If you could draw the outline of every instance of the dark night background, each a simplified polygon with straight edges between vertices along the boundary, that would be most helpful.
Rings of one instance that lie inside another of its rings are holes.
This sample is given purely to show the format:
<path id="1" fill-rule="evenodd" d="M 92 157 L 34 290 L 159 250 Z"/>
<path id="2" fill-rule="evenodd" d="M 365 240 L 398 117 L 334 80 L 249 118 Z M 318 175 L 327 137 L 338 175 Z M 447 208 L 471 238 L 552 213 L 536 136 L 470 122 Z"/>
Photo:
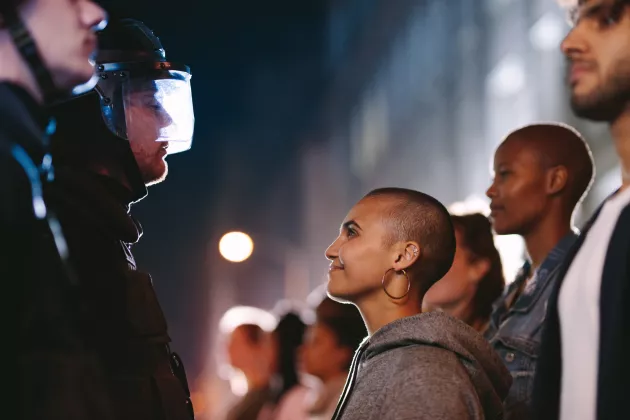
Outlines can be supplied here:
<path id="1" fill-rule="evenodd" d="M 111 0 L 101 2 L 110 13 L 110 18 L 131 17 L 144 21 L 162 41 L 170 61 L 183 62 L 191 67 L 196 124 L 193 146 L 189 152 L 169 158 L 169 176 L 165 182 L 150 188 L 148 197 L 134 207 L 134 213 L 143 224 L 144 236 L 134 251 L 141 269 L 152 273 L 155 286 L 168 320 L 174 348 L 183 356 L 191 381 L 201 372 L 206 357 L 207 319 L 211 278 L 207 270 L 209 244 L 223 229 L 216 221 L 218 213 L 229 214 L 233 224 L 256 230 L 255 203 L 264 199 L 265 187 L 272 179 L 290 174 L 300 132 L 312 122 L 313 111 L 325 77 L 322 64 L 323 34 L 326 2 L 321 0 L 275 0 L 259 1 L 211 0 L 201 1 Z"/>

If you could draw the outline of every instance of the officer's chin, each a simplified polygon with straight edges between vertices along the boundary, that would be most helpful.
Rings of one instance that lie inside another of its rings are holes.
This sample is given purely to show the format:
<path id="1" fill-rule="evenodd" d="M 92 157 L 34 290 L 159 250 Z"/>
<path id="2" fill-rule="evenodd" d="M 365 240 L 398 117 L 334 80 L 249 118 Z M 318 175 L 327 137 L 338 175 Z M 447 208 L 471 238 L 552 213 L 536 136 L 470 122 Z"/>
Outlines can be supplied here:
<path id="1" fill-rule="evenodd" d="M 164 160 L 165 156 L 159 158 L 159 161 L 155 163 L 154 167 L 149 171 L 145 172 L 144 181 L 146 186 L 149 186 L 157 184 L 165 180 L 168 174 L 168 163 Z"/>

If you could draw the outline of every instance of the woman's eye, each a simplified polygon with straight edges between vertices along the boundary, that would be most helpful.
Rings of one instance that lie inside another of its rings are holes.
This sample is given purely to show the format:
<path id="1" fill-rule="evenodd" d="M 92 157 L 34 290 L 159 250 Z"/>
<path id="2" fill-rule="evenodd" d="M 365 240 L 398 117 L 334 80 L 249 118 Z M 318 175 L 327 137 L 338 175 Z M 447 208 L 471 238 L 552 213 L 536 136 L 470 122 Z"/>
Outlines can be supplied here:
<path id="1" fill-rule="evenodd" d="M 600 26 L 605 28 L 608 27 L 615 25 L 617 22 L 617 21 L 614 17 L 610 16 L 606 16 L 608 17 L 602 17 L 600 20 Z"/>

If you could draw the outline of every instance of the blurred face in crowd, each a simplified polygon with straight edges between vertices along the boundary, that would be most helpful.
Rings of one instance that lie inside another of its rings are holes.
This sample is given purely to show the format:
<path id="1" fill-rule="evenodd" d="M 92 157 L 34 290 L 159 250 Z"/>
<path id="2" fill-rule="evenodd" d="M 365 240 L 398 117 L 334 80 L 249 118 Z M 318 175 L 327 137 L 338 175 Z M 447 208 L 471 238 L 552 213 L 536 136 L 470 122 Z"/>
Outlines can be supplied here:
<path id="1" fill-rule="evenodd" d="M 236 369 L 240 370 L 247 374 L 252 373 L 260 374 L 260 365 L 269 366 L 269 354 L 271 351 L 271 341 L 269 333 L 254 334 L 251 330 L 251 326 L 240 326 L 233 331 L 228 340 L 227 347 L 227 353 L 230 365 Z"/>
<path id="2" fill-rule="evenodd" d="M 461 302 L 471 301 L 476 294 L 479 283 L 487 273 L 490 267 L 490 262 L 486 259 L 475 259 L 472 254 L 463 242 L 463 236 L 461 230 L 456 227 L 455 231 L 456 241 L 456 250 L 454 260 L 451 268 L 446 275 L 432 286 L 424 296 L 423 305 L 423 311 L 429 311 L 437 309 L 441 309 L 447 312 L 449 308 L 455 307 Z"/>
<path id="3" fill-rule="evenodd" d="M 546 172 L 541 164 L 539 154 L 532 149 L 531 145 L 517 137 L 509 138 L 498 147 L 494 157 L 494 178 L 492 184 L 486 193 L 491 200 L 491 219 L 495 232 L 500 235 L 511 234 L 524 235 L 533 229 L 544 216 L 547 206 L 546 183 Z"/>
<path id="4" fill-rule="evenodd" d="M 227 349 L 229 361 L 230 365 L 237 369 L 242 370 L 247 366 L 249 357 L 257 351 L 257 344 L 253 343 L 243 327 L 237 327 L 229 337 Z"/>
<path id="5" fill-rule="evenodd" d="M 45 64 L 50 72 L 57 87 L 64 90 L 68 90 L 80 84 L 87 82 L 94 74 L 94 69 L 89 60 L 95 53 L 97 46 L 95 31 L 104 28 L 106 23 L 106 14 L 103 9 L 93 2 L 88 0 L 30 0 L 24 2 L 20 8 L 22 20 L 34 39 Z"/>
<path id="6" fill-rule="evenodd" d="M 568 80 L 571 90 L 571 100 L 573 109 L 578 116 L 600 121 L 613 121 L 630 105 L 630 3 L 623 0 L 588 0 L 580 2 L 573 15 L 573 28 L 560 46 L 569 63 Z"/>
<path id="7" fill-rule="evenodd" d="M 382 285 L 381 281 L 386 271 L 392 268 L 397 260 L 398 256 L 396 245 L 387 246 L 388 233 L 384 215 L 391 205 L 391 199 L 387 197 L 366 197 L 360 201 L 350 210 L 343 223 L 338 237 L 326 251 L 326 256 L 330 261 L 328 289 L 329 295 L 339 300 L 356 303 L 362 299 L 382 292 Z M 404 295 L 407 285 L 406 281 L 388 286 L 394 296 Z"/>
<path id="8" fill-rule="evenodd" d="M 172 124 L 172 119 L 162 106 L 158 97 L 160 91 L 155 87 L 155 82 L 142 80 L 133 83 L 126 96 L 125 108 L 127 128 L 127 134 L 131 148 L 146 186 L 163 181 L 167 175 L 169 169 L 165 160 L 169 144 L 168 142 L 158 141 L 160 137 L 160 130 Z"/>
<path id="9" fill-rule="evenodd" d="M 332 329 L 325 324 L 318 322 L 309 327 L 305 336 L 305 340 L 300 350 L 300 359 L 303 370 L 307 373 L 318 378 L 324 382 L 342 373 L 346 373 L 352 356 L 352 350 L 347 347 L 340 345 Z"/>

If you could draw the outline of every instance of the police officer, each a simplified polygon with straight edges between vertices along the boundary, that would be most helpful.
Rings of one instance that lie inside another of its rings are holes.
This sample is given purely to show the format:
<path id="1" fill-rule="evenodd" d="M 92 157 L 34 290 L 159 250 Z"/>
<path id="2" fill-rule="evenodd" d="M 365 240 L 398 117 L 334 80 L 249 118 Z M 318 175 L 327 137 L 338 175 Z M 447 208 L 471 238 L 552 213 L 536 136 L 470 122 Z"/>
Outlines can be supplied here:
<path id="1" fill-rule="evenodd" d="M 84 312 L 82 320 L 86 342 L 97 353 L 106 373 L 116 418 L 121 420 L 188 419 L 193 417 L 186 378 L 179 357 L 170 351 L 166 321 L 156 297 L 150 275 L 138 270 L 131 249 L 143 234 L 140 224 L 129 212 L 130 206 L 147 195 L 147 187 L 164 179 L 167 173 L 166 156 L 191 148 L 194 119 L 190 86 L 190 71 L 187 66 L 169 62 L 158 38 L 141 22 L 129 19 L 111 21 L 106 30 L 99 33 L 99 52 L 96 58 L 98 83 L 92 92 L 52 108 L 58 127 L 51 144 L 56 165 L 57 182 L 51 198 L 59 208 L 59 218 L 67 234 L 68 246 L 78 273 Z"/>
<path id="2" fill-rule="evenodd" d="M 107 403 L 99 389 L 98 369 L 84 347 L 75 322 L 77 308 L 73 299 L 73 286 L 71 272 L 66 266 L 67 250 L 64 237 L 50 205 L 44 198 L 44 189 L 53 178 L 50 156 L 47 152 L 47 135 L 53 130 L 41 105 L 67 93 L 80 84 L 88 82 L 95 72 L 89 59 L 96 46 L 94 31 L 104 25 L 106 16 L 102 9 L 89 0 L 1 0 L 0 5 L 0 240 L 0 278 L 5 288 L 3 295 L 5 347 L 10 353 L 5 359 L 5 396 L 10 393 L 3 408 L 14 419 L 64 419 L 107 418 Z"/>

